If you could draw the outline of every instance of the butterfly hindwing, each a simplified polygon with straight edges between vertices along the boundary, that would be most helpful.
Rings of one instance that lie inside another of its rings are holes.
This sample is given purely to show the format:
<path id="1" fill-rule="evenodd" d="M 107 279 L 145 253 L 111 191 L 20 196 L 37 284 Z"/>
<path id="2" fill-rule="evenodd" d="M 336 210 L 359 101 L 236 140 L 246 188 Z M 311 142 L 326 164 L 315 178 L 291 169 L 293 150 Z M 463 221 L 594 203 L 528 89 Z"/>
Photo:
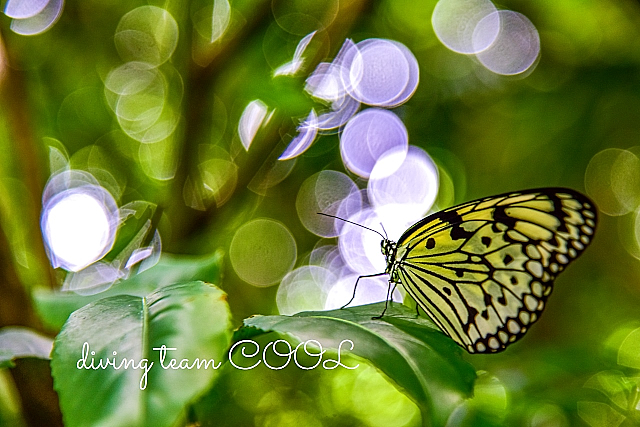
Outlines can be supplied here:
<path id="1" fill-rule="evenodd" d="M 441 211 L 420 221 L 408 229 L 399 239 L 394 259 L 388 260 L 392 280 L 403 284 L 408 292 L 437 324 L 450 336 L 470 352 L 497 352 L 519 339 L 539 317 L 552 290 L 553 280 L 591 241 L 597 221 L 596 206 L 586 197 L 572 190 L 561 188 L 545 188 L 509 193 L 473 201 Z"/>

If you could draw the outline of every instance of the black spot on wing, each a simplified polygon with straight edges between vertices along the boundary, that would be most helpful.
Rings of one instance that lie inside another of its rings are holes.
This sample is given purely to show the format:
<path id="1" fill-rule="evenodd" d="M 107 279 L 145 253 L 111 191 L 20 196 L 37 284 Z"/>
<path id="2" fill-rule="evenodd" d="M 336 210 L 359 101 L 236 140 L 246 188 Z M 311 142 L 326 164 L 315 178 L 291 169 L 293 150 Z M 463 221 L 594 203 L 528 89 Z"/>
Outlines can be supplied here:
<path id="1" fill-rule="evenodd" d="M 433 249 L 435 246 L 435 239 L 433 238 L 428 238 L 426 244 L 426 248 L 429 249 Z"/>
<path id="2" fill-rule="evenodd" d="M 506 206 L 497 206 L 494 211 L 494 219 L 497 223 L 501 223 L 505 225 L 509 228 L 515 228 L 516 220 L 512 217 L 508 216 L 506 213 Z"/>
<path id="3" fill-rule="evenodd" d="M 467 306 L 468 315 L 466 323 L 467 328 L 467 335 L 470 331 L 471 326 L 475 324 L 475 319 L 476 317 L 479 313 L 477 309 L 471 306 Z"/>
<path id="4" fill-rule="evenodd" d="M 567 227 L 565 219 L 567 216 L 563 217 L 562 216 L 562 221 L 561 221 L 559 226 L 558 226 L 556 231 L 566 233 L 570 232 L 569 231 Z"/>
<path id="5" fill-rule="evenodd" d="M 492 305 L 492 298 L 490 294 L 486 293 L 484 295 L 484 305 L 488 307 Z"/>
<path id="6" fill-rule="evenodd" d="M 451 228 L 450 235 L 450 237 L 454 240 L 468 239 L 472 237 L 474 234 L 474 232 L 465 230 L 461 225 L 457 224 Z"/>
<path id="7" fill-rule="evenodd" d="M 481 313 L 482 317 L 487 320 L 489 319 L 489 313 L 488 308 L 493 306 L 492 302 L 492 298 L 490 294 L 485 293 L 484 298 L 484 306 L 486 307 Z"/>
<path id="8" fill-rule="evenodd" d="M 462 222 L 463 220 L 462 218 L 455 209 L 451 209 L 453 210 L 443 211 L 439 216 L 440 220 L 449 224 L 458 224 Z"/>
<path id="9" fill-rule="evenodd" d="M 457 210 L 460 206 L 456 206 L 443 211 L 438 212 L 428 216 L 417 222 L 407 229 L 398 240 L 398 244 L 403 245 L 407 237 L 412 235 L 417 232 L 419 236 L 429 232 L 430 227 L 424 228 L 428 225 L 433 226 L 438 225 L 438 229 L 441 229 L 440 225 L 445 227 L 452 226 L 451 237 L 454 239 L 462 239 L 470 237 L 473 233 L 466 232 L 459 224 L 463 222 L 463 218 L 458 214 Z M 425 243 L 429 244 L 429 240 Z M 435 246 L 435 239 L 433 242 Z"/>

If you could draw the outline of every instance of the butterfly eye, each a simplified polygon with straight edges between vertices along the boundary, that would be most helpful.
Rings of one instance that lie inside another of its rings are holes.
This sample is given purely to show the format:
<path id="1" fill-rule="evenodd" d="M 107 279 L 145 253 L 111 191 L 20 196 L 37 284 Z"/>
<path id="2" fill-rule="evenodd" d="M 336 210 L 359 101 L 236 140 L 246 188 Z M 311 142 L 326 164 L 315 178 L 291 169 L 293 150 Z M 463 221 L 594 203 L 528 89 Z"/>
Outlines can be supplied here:
<path id="1" fill-rule="evenodd" d="M 386 259 L 386 257 L 388 257 L 391 251 L 391 248 L 388 241 L 384 240 L 382 240 L 381 243 L 381 250 Z"/>

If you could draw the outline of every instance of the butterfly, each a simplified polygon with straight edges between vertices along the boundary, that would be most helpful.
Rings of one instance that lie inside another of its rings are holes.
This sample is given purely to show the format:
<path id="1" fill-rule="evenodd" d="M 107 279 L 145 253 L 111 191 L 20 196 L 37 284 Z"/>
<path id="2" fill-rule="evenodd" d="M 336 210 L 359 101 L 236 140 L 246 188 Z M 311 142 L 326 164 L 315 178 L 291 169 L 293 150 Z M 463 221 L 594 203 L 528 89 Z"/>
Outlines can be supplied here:
<path id="1" fill-rule="evenodd" d="M 382 235 L 381 249 L 387 264 L 385 272 L 361 277 L 370 277 L 388 274 L 390 286 L 401 284 L 440 329 L 470 353 L 496 353 L 520 339 L 539 318 L 553 289 L 553 281 L 570 263 L 582 253 L 592 240 L 597 222 L 597 210 L 595 204 L 587 197 L 573 190 L 564 188 L 542 188 L 507 193 L 472 201 L 440 211 L 424 218 L 405 231 L 396 243 Z"/>

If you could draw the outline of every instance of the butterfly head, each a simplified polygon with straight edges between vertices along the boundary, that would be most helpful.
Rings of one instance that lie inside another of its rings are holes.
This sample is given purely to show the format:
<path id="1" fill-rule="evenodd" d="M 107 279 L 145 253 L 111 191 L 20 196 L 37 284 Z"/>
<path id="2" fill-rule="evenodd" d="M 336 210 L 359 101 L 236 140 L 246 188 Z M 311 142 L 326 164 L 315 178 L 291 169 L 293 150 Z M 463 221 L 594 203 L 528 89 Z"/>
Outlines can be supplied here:
<path id="1" fill-rule="evenodd" d="M 396 243 L 386 238 L 381 241 L 381 250 L 386 262 L 388 267 L 387 270 L 389 270 L 389 266 L 392 264 L 396 257 L 397 247 Z"/>
<path id="2" fill-rule="evenodd" d="M 386 238 L 381 241 L 381 249 L 382 253 L 387 259 L 395 254 L 396 248 L 396 243 Z"/>

